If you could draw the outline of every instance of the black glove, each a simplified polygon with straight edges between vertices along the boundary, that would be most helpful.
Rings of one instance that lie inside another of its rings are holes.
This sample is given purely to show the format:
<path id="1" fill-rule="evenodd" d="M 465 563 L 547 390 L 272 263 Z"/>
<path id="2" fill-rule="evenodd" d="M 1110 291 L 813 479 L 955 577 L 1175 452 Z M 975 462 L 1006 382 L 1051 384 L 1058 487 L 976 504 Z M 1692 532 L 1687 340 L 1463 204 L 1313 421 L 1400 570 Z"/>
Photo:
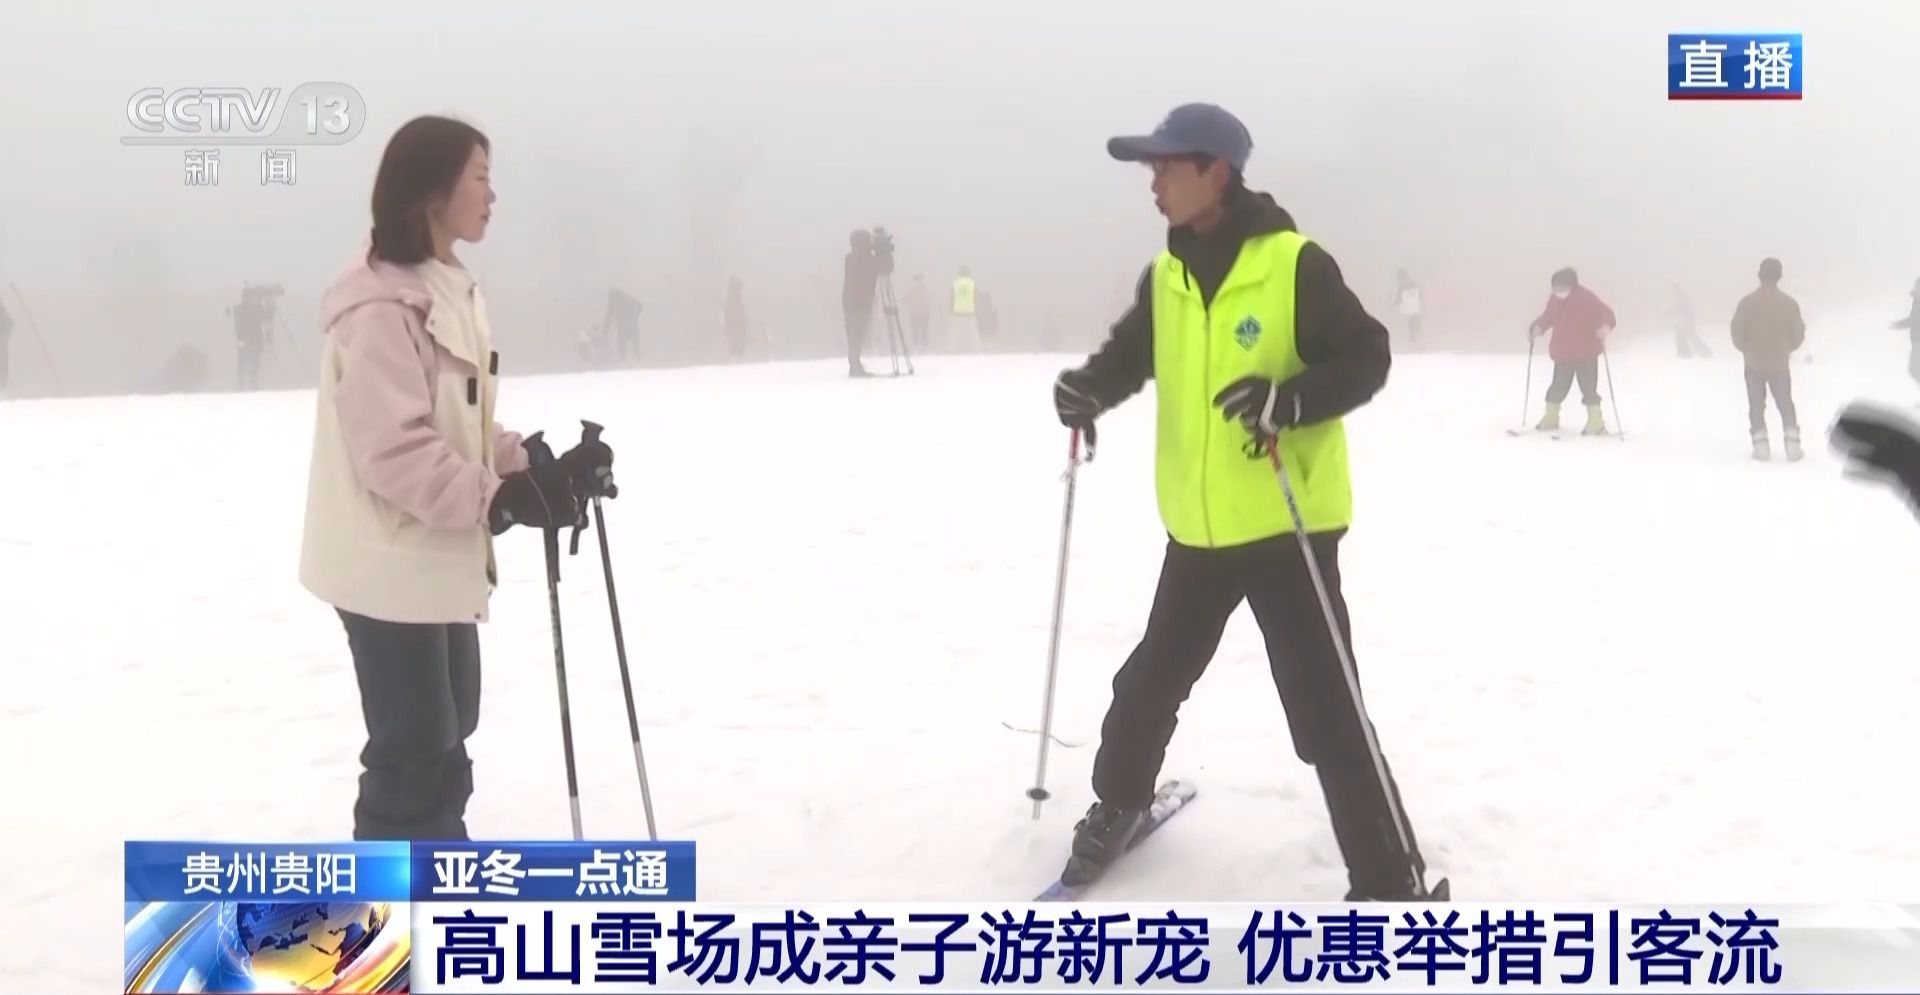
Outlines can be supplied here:
<path id="1" fill-rule="evenodd" d="M 593 433 L 559 458 L 559 463 L 568 469 L 578 494 L 583 501 L 590 501 L 596 497 L 614 498 L 619 491 L 615 485 L 612 470 L 613 450 L 598 437 L 598 433 Z"/>
<path id="2" fill-rule="evenodd" d="M 1847 459 L 1847 471 L 1850 475 L 1897 484 L 1905 493 L 1906 500 L 1920 511 L 1920 427 L 1895 410 L 1881 406 L 1855 402 L 1844 410 L 1831 431 L 1830 442 Z"/>
<path id="3" fill-rule="evenodd" d="M 1247 451 L 1254 456 L 1264 455 L 1281 430 L 1297 424 L 1300 417 L 1299 396 L 1284 385 L 1260 376 L 1248 376 L 1234 382 L 1217 394 L 1212 402 L 1222 411 L 1223 420 L 1241 422 L 1254 437 Z"/>
<path id="4" fill-rule="evenodd" d="M 517 524 L 546 530 L 577 526 L 583 520 L 584 510 L 572 470 L 560 461 L 535 463 L 525 470 L 506 475 L 489 508 L 489 523 L 492 534 L 498 536 Z"/>
<path id="5" fill-rule="evenodd" d="M 1087 450 L 1093 450 L 1097 440 L 1095 420 L 1107 408 L 1097 397 L 1087 382 L 1088 378 L 1083 370 L 1066 370 L 1059 374 L 1054 385 L 1053 398 L 1057 416 L 1063 425 L 1080 431 Z"/>

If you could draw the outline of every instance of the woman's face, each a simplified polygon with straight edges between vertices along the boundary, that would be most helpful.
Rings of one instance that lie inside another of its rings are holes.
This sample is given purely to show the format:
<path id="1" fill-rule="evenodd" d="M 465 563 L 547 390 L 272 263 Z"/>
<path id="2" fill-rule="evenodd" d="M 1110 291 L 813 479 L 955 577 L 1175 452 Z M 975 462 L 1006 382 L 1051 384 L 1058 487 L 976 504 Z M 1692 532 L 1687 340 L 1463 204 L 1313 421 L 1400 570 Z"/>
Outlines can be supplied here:
<path id="1" fill-rule="evenodd" d="M 461 175 L 438 210 L 436 219 L 445 233 L 453 240 L 475 243 L 483 240 L 491 217 L 491 205 L 497 200 L 490 184 L 490 156 L 485 148 L 476 144 Z"/>

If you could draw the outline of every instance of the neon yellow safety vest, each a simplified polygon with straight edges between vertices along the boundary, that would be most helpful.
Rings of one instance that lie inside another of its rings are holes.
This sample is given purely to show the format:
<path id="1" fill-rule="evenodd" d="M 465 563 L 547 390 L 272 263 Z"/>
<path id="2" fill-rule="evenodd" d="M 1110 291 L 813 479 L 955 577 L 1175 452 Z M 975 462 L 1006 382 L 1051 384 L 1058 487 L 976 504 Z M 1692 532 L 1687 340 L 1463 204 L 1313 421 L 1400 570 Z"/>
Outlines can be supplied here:
<path id="1" fill-rule="evenodd" d="M 1171 538 L 1187 547 L 1218 548 L 1246 544 L 1290 532 L 1294 525 L 1271 459 L 1247 455 L 1248 432 L 1239 422 L 1224 420 L 1212 400 L 1224 388 L 1243 377 L 1255 374 L 1283 382 L 1303 372 L 1295 337 L 1295 271 L 1300 252 L 1309 239 L 1292 231 L 1250 237 L 1243 246 L 1209 307 L 1179 259 L 1164 250 L 1155 262 L 1152 289 L 1154 368 L 1158 409 L 1156 474 L 1159 509 Z M 1338 418 L 1281 432 L 1278 444 L 1307 532 L 1316 533 L 1344 529 L 1351 521 L 1351 490 L 1344 423 Z"/>
<path id="2" fill-rule="evenodd" d="M 952 314 L 970 316 L 975 313 L 975 284 L 972 278 L 963 276 L 955 279 L 952 286 Z"/>

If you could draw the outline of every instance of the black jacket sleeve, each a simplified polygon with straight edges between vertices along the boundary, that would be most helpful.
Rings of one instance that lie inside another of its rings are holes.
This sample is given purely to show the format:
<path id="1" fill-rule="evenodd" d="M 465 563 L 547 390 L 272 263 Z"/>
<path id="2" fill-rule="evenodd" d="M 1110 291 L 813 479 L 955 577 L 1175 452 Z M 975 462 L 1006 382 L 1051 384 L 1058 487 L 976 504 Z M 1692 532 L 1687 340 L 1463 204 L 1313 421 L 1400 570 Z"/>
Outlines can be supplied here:
<path id="1" fill-rule="evenodd" d="M 1153 372 L 1153 341 L 1150 266 L 1142 272 L 1136 287 L 1135 298 L 1124 315 L 1113 325 L 1109 339 L 1075 374 L 1075 386 L 1094 397 L 1105 408 L 1111 408 L 1141 390 Z"/>
<path id="2" fill-rule="evenodd" d="M 1345 282 L 1335 259 L 1316 243 L 1308 243 L 1298 257 L 1296 273 L 1295 331 L 1297 350 L 1307 369 L 1284 384 L 1282 389 L 1298 400 L 1299 424 L 1312 424 L 1345 415 L 1369 401 L 1385 384 L 1392 360 L 1387 329 L 1369 314 Z"/>

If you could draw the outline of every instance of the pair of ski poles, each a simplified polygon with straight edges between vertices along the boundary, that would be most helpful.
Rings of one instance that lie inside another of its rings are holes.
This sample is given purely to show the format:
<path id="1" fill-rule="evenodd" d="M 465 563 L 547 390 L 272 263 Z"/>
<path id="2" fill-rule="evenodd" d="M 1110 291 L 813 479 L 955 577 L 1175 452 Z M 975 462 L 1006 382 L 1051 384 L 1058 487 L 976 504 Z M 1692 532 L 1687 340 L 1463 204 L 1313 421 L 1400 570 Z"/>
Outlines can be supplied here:
<path id="1" fill-rule="evenodd" d="M 1523 397 L 1522 417 L 1518 427 L 1508 433 L 1516 436 L 1524 434 L 1527 428 L 1527 420 L 1531 399 L 1531 379 L 1535 346 L 1538 336 L 1529 335 L 1527 365 Z M 1618 438 L 1624 439 L 1624 427 L 1620 417 L 1616 392 L 1612 376 L 1609 355 L 1603 346 L 1600 356 L 1604 371 L 1607 395 L 1613 406 L 1614 414 L 1615 433 Z"/>
<path id="2" fill-rule="evenodd" d="M 619 490 L 613 485 L 592 481 L 585 492 L 591 498 L 592 526 L 597 534 L 634 759 L 644 806 L 649 840 L 658 839 L 623 632 L 604 522 L 603 497 L 616 498 Z M 559 697 L 560 718 L 573 836 L 575 840 L 584 839 L 577 771 L 572 732 L 559 594 L 560 570 L 559 535 L 560 525 L 543 529 L 551 627 Z M 538 432 L 524 442 L 532 463 L 551 463 L 556 457 Z M 604 427 L 589 421 L 583 421 L 583 443 L 598 441 Z M 578 555 L 580 532 L 589 526 L 584 517 L 574 527 L 569 555 Z"/>
<path id="3" fill-rule="evenodd" d="M 1414 854 L 1411 829 L 1389 777 L 1375 731 L 1365 711 L 1355 664 L 1343 634 L 1295 496 L 1288 471 L 1276 444 L 1266 448 L 1291 516 L 1293 529 L 1327 629 L 1343 672 L 1350 701 L 1363 733 L 1379 790 L 1386 803 L 1402 854 Z M 1035 782 L 1026 795 L 1034 802 L 1033 819 L 1040 818 L 1043 803 L 1051 796 L 1045 785 L 1055 695 L 1073 512 L 1079 466 L 1093 458 L 1091 443 L 1082 456 L 1082 429 L 1071 429 L 1068 465 L 1065 475 L 1065 497 L 1039 740 Z M 1419 896 L 1428 895 L 1423 875 L 1414 867 L 1413 879 Z"/>

